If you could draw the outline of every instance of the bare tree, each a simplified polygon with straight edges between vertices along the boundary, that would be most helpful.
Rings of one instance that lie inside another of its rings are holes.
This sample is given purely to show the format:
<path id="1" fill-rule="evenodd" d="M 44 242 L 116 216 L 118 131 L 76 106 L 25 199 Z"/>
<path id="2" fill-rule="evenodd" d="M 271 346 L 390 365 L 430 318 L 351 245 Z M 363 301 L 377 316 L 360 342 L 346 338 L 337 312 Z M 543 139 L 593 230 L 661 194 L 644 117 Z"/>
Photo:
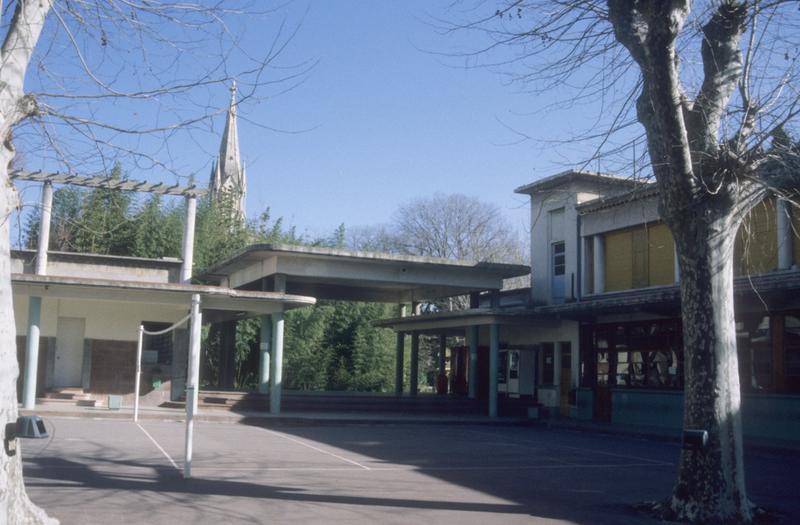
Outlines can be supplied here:
<path id="1" fill-rule="evenodd" d="M 750 523 L 753 508 L 746 495 L 742 449 L 741 408 L 733 301 L 733 248 L 737 230 L 751 208 L 771 193 L 796 203 L 800 184 L 796 148 L 778 148 L 772 138 L 785 129 L 796 130 L 800 101 L 798 90 L 799 21 L 796 2 L 727 0 L 709 2 L 620 0 L 596 1 L 585 0 L 515 1 L 474 4 L 465 9 L 470 21 L 453 25 L 448 30 L 477 31 L 489 39 L 474 55 L 494 57 L 487 64 L 508 70 L 512 63 L 523 67 L 514 71 L 513 79 L 537 94 L 555 88 L 572 94 L 572 104 L 601 99 L 604 103 L 596 127 L 582 136 L 595 142 L 597 155 L 618 153 L 643 140 L 658 190 L 660 214 L 676 240 L 681 278 L 682 318 L 686 358 L 684 427 L 708 430 L 710 439 L 707 449 L 681 451 L 678 479 L 666 508 L 668 517 L 693 522 Z M 631 124 L 638 121 L 645 134 L 631 133 Z"/>
<path id="2" fill-rule="evenodd" d="M 496 206 L 473 197 L 460 194 L 437 194 L 431 197 L 415 199 L 399 207 L 393 218 L 398 243 L 403 251 L 408 254 L 467 260 L 501 262 L 519 262 L 524 259 L 519 237 L 516 231 L 501 214 Z"/>
<path id="3" fill-rule="evenodd" d="M 239 103 L 265 95 L 263 87 L 272 87 L 271 95 L 297 83 L 311 64 L 300 64 L 273 76 L 269 69 L 294 34 L 276 22 L 271 40 L 262 37 L 257 52 L 243 46 L 242 21 L 258 25 L 260 35 L 266 34 L 263 23 L 267 14 L 262 4 L 233 1 L 207 3 L 193 2 L 106 0 L 12 0 L 0 6 L 2 45 L 0 51 L 0 198 L 0 318 L 0 432 L 17 419 L 16 381 L 18 373 L 10 276 L 9 215 L 18 202 L 8 174 L 17 146 L 29 153 L 26 159 L 40 163 L 35 167 L 54 170 L 107 173 L 115 162 L 122 160 L 125 168 L 186 177 L 185 166 L 169 147 L 180 132 L 192 141 L 194 133 L 211 127 L 211 117 L 223 111 L 209 101 L 235 78 L 241 87 Z M 28 500 L 24 487 L 20 454 L 10 455 L 5 451 L 0 452 L 0 522 L 12 524 L 55 523 Z"/>

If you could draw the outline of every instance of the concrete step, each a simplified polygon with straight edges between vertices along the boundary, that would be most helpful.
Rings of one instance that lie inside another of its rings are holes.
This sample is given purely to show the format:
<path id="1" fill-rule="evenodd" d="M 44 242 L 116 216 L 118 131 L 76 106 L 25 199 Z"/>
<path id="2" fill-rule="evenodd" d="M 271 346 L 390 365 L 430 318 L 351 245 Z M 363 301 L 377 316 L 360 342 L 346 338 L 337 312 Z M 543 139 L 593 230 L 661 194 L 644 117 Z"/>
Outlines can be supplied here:
<path id="1" fill-rule="evenodd" d="M 75 399 L 63 397 L 42 397 L 37 399 L 37 404 L 45 403 L 46 404 L 53 404 L 69 406 L 89 407 L 93 407 L 97 406 L 97 401 L 93 399 Z"/>
<path id="2" fill-rule="evenodd" d="M 400 397 L 392 395 L 374 395 L 355 393 L 307 393 L 285 392 L 282 398 L 282 409 L 299 412 L 386 413 L 441 414 L 454 415 L 481 415 L 485 411 L 483 402 L 460 397 L 422 395 L 414 398 L 405 396 Z M 199 393 L 198 400 L 199 408 L 204 409 L 266 411 L 269 407 L 269 396 L 253 392 L 203 391 Z M 185 406 L 182 399 L 177 402 L 171 402 L 169 407 Z"/>
<path id="3" fill-rule="evenodd" d="M 43 397 L 46 399 L 82 400 L 89 400 L 93 399 L 93 395 L 84 391 L 82 388 L 74 387 L 69 387 L 65 388 L 51 389 L 45 392 Z"/>

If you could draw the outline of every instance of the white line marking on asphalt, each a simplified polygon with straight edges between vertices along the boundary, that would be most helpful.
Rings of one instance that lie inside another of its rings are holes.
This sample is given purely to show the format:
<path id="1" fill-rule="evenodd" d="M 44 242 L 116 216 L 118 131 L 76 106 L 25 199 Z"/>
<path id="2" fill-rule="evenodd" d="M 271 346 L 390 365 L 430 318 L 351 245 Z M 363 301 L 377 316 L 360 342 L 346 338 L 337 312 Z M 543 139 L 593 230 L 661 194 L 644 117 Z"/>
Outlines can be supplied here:
<path id="1" fill-rule="evenodd" d="M 371 470 L 370 468 L 355 461 L 336 454 L 319 448 L 299 440 L 278 432 L 263 428 L 258 427 L 258 429 L 276 436 L 319 452 L 357 466 L 365 470 Z"/>
<path id="2" fill-rule="evenodd" d="M 637 468 L 661 466 L 650 463 L 631 463 L 629 464 L 573 464 L 551 465 L 523 465 L 489 466 L 423 466 L 407 465 L 372 467 L 367 469 L 372 472 L 388 472 L 405 471 L 422 472 L 445 471 L 475 471 L 479 472 L 488 471 L 540 470 L 575 469 L 588 468 L 592 469 L 601 468 Z M 352 472 L 360 470 L 359 468 L 347 467 L 199 467 L 192 470 L 212 472 L 220 471 L 227 472 L 261 472 L 265 471 L 298 472 L 335 472 L 348 471 Z"/>
<path id="3" fill-rule="evenodd" d="M 180 471 L 181 469 L 177 464 L 170 456 L 151 435 L 151 434 L 138 423 L 135 424 L 139 427 L 144 433 L 169 461 L 175 469 Z"/>

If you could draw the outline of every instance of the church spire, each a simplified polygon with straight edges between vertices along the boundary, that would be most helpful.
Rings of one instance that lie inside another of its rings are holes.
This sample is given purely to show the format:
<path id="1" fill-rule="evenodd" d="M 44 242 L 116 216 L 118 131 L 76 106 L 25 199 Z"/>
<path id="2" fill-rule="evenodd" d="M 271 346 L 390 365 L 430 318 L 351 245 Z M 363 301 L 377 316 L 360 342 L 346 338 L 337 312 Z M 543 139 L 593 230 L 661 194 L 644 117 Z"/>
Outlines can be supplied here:
<path id="1" fill-rule="evenodd" d="M 236 84 L 234 80 L 230 88 L 231 97 L 226 122 L 221 141 L 218 160 L 214 163 L 210 182 L 212 199 L 219 200 L 222 193 L 226 193 L 231 200 L 234 215 L 243 221 L 245 217 L 245 204 L 246 182 L 244 168 L 241 161 L 239 144 L 237 116 Z"/>

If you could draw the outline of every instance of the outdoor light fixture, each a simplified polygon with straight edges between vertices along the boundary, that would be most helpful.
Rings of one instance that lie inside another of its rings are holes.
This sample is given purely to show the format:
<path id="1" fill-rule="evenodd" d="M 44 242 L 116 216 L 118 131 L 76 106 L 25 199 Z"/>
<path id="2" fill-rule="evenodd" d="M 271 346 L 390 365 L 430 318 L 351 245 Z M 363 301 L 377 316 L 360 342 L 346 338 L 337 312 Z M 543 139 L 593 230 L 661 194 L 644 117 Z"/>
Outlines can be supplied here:
<path id="1" fill-rule="evenodd" d="M 14 422 L 6 424 L 5 431 L 4 445 L 5 451 L 8 456 L 14 456 L 16 452 L 15 440 L 18 438 L 37 439 L 41 439 L 49 437 L 43 420 L 38 416 L 21 416 Z"/>
<path id="2" fill-rule="evenodd" d="M 683 432 L 683 449 L 690 450 L 701 450 L 706 448 L 708 444 L 708 433 L 706 430 L 698 429 L 685 429 Z"/>

